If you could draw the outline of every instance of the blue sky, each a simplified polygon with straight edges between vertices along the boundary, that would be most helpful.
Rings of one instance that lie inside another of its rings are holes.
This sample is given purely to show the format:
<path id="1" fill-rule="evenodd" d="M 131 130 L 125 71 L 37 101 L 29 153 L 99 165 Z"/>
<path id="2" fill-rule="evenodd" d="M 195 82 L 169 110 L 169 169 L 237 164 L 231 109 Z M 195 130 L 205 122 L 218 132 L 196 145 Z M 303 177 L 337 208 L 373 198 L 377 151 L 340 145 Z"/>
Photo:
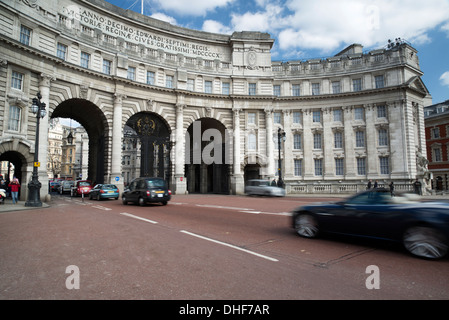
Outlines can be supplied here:
<path id="1" fill-rule="evenodd" d="M 384 47 L 389 39 L 401 38 L 406 40 L 417 49 L 421 68 L 424 73 L 423 79 L 433 98 L 433 103 L 438 103 L 449 99 L 449 0 L 283 0 L 143 0 L 143 14 L 187 28 L 217 33 L 230 34 L 235 31 L 255 31 L 268 32 L 275 41 L 272 51 L 272 60 L 281 61 L 327 57 L 334 55 L 347 46 L 354 43 L 361 43 L 366 51 Z M 141 13 L 141 0 L 106 0 L 114 5 Z"/>

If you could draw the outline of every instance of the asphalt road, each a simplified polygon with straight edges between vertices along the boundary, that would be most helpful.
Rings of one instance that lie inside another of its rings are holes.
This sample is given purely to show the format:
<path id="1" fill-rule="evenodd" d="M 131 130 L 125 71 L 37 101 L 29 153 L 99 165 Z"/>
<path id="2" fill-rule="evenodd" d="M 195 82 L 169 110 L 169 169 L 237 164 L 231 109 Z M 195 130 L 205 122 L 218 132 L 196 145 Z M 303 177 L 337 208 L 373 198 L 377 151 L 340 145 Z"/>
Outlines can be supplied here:
<path id="1" fill-rule="evenodd" d="M 428 300 L 449 298 L 449 259 L 430 261 L 411 257 L 401 246 L 356 239 L 329 237 L 311 240 L 298 237 L 290 226 L 289 212 L 295 207 L 308 202 L 334 199 L 285 197 L 278 199 L 258 197 L 206 195 L 174 196 L 166 207 L 157 204 L 144 207 L 123 204 L 116 200 L 96 201 L 54 195 L 49 208 L 0 213 L 0 299 L 126 299 L 189 300 L 292 300 L 307 299 L 370 300 L 409 299 Z"/>

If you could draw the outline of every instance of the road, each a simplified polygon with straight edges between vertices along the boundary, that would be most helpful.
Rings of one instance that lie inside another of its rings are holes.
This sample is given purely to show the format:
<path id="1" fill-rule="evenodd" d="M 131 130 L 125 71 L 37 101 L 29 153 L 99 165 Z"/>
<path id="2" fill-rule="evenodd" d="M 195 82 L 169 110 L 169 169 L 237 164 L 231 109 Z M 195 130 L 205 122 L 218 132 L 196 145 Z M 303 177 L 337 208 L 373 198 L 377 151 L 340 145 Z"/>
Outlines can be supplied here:
<path id="1" fill-rule="evenodd" d="M 412 299 L 449 299 L 449 259 L 431 261 L 415 258 L 406 253 L 401 246 L 355 239 L 328 237 L 313 240 L 298 237 L 291 228 L 289 212 L 295 207 L 308 202 L 334 200 L 336 198 L 280 198 L 210 195 L 175 195 L 166 207 L 157 204 L 144 207 L 123 204 L 114 200 L 98 201 L 54 195 L 50 207 L 23 211 L 0 213 L 0 299 L 146 299 L 169 300 L 280 300 L 315 299 L 363 300 Z"/>

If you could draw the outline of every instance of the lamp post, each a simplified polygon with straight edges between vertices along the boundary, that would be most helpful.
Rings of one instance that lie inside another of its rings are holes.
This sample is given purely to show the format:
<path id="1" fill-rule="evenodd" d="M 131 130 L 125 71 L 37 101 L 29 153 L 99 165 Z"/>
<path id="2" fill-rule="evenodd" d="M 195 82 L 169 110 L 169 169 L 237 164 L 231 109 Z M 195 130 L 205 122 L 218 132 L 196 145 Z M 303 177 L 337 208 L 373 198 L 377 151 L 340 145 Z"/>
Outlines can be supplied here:
<path id="1" fill-rule="evenodd" d="M 281 150 L 281 140 L 284 141 L 286 140 L 285 132 L 282 131 L 281 128 L 278 128 L 278 169 L 279 177 L 278 182 L 278 186 L 283 188 L 284 187 L 284 183 L 282 179 L 282 169 Z"/>
<path id="2" fill-rule="evenodd" d="M 34 99 L 31 107 L 31 111 L 36 115 L 37 122 L 36 126 L 35 147 L 34 159 L 32 179 L 29 183 L 28 186 L 29 191 L 28 195 L 28 199 L 25 204 L 25 206 L 30 207 L 41 207 L 42 203 L 40 199 L 40 194 L 41 184 L 38 179 L 38 168 L 40 164 L 38 160 L 39 140 L 39 130 L 40 118 L 45 117 L 46 113 L 46 104 L 40 101 L 42 97 L 39 91 Z"/>

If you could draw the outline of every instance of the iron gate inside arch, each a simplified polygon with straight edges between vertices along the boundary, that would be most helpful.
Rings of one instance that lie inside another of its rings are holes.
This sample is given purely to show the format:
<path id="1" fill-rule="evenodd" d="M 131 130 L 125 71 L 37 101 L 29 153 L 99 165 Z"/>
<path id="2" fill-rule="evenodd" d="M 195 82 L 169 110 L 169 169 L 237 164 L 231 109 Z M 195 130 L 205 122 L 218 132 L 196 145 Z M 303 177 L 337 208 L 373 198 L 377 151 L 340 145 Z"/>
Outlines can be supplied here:
<path id="1" fill-rule="evenodd" d="M 140 113 L 133 116 L 127 121 L 124 132 L 124 138 L 131 142 L 131 152 L 135 153 L 136 158 L 140 157 L 140 172 L 138 176 L 143 177 L 163 177 L 168 183 L 170 182 L 171 170 L 170 151 L 171 147 L 170 142 L 170 133 L 167 125 L 158 115 L 149 113 Z"/>

